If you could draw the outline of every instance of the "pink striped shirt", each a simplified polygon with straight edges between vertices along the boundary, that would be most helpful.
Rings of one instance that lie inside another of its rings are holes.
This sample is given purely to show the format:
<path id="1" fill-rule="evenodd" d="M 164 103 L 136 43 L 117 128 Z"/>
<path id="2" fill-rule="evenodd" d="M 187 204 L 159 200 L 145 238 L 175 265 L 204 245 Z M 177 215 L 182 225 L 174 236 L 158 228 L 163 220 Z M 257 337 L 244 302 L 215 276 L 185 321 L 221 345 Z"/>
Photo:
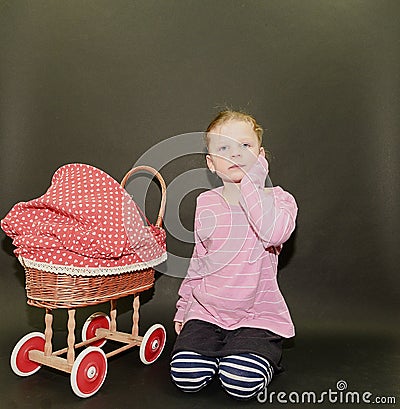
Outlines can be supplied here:
<path id="1" fill-rule="evenodd" d="M 212 323 L 226 329 L 236 329 L 240 327 L 250 327 L 267 329 L 284 337 L 294 336 L 294 328 L 288 308 L 277 283 L 277 269 L 278 257 L 283 243 L 287 240 L 294 229 L 297 212 L 297 206 L 293 196 L 279 187 L 264 189 L 265 180 L 268 173 L 268 163 L 262 156 L 243 179 L 240 186 L 241 194 L 239 205 L 230 205 L 223 197 L 221 187 L 200 194 L 197 200 L 194 229 L 195 237 L 195 246 L 186 277 L 181 284 L 176 314 L 174 320 L 184 323 L 192 319 L 198 319 Z"/>

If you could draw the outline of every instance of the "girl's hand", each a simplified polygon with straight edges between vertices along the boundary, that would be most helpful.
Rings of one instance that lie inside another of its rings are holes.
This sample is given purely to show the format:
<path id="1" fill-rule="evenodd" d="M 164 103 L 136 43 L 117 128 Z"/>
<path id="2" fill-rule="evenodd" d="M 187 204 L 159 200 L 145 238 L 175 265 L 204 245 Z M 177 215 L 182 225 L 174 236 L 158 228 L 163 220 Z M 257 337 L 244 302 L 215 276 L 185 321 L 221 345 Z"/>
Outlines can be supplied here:
<path id="1" fill-rule="evenodd" d="M 178 335 L 180 334 L 182 327 L 182 322 L 175 322 L 175 330 Z"/>
<path id="2" fill-rule="evenodd" d="M 257 162 L 254 163 L 242 179 L 241 184 L 251 184 L 255 188 L 260 189 L 264 189 L 265 181 L 269 172 L 269 165 L 267 160 L 261 152 L 257 159 Z"/>

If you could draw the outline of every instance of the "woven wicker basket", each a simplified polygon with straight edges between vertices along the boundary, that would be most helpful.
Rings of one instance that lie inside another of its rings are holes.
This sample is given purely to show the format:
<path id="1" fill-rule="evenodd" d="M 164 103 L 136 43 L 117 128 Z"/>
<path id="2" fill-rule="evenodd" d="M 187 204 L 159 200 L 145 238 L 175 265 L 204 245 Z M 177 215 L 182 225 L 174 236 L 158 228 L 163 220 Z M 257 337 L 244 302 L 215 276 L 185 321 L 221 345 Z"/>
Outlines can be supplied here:
<path id="1" fill-rule="evenodd" d="M 112 275 L 105 275 L 81 276 L 62 273 L 57 273 L 48 272 L 31 268 L 25 266 L 26 286 L 26 291 L 29 305 L 50 309 L 82 307 L 101 303 L 133 294 L 149 289 L 154 285 L 154 269 L 151 268 Z M 165 208 L 166 196 L 166 185 L 160 173 L 148 166 L 139 166 L 132 169 L 126 174 L 121 183 L 121 187 L 125 187 L 126 182 L 133 173 L 141 171 L 146 171 L 154 175 L 160 182 L 162 195 L 160 207 L 156 223 L 154 228 L 161 228 Z"/>

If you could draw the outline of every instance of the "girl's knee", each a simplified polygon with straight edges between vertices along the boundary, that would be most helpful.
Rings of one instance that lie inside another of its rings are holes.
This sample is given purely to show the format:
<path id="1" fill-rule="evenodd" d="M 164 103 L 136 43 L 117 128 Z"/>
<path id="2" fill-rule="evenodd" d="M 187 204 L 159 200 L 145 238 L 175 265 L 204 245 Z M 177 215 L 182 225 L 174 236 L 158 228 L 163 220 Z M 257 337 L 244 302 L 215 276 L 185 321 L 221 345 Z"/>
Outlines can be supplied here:
<path id="1" fill-rule="evenodd" d="M 272 378 L 273 370 L 270 364 L 264 359 L 252 354 L 242 354 L 238 355 L 234 355 L 222 358 L 220 362 L 218 375 L 222 386 L 228 394 L 237 399 L 249 399 L 253 398 L 266 388 Z"/>
<path id="2" fill-rule="evenodd" d="M 184 352 L 179 352 L 174 355 L 171 361 L 171 378 L 175 385 L 183 391 L 188 392 L 197 392 L 208 384 L 216 374 L 218 362 L 215 358 L 206 357 L 196 353 L 188 351 L 182 351 Z"/>
<path id="3" fill-rule="evenodd" d="M 237 380 L 235 371 L 231 371 L 228 375 L 225 371 L 225 373 L 219 373 L 219 378 L 223 389 L 231 396 L 236 399 L 243 400 L 251 399 L 266 388 L 266 382 L 264 379 L 252 380 L 242 378 Z"/>

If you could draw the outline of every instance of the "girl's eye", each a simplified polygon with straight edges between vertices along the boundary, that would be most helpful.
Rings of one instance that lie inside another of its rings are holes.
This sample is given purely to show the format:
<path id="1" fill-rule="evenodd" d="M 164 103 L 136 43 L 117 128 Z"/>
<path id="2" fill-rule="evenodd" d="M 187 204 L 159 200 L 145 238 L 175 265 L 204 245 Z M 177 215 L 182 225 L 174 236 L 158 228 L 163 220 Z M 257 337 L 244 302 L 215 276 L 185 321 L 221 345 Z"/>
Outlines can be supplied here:
<path id="1" fill-rule="evenodd" d="M 221 151 L 226 151 L 227 150 L 227 146 L 221 146 L 221 148 L 220 146 L 218 150 Z"/>
<path id="2" fill-rule="evenodd" d="M 252 146 L 248 143 L 243 143 L 242 146 L 246 148 L 250 148 Z"/>

